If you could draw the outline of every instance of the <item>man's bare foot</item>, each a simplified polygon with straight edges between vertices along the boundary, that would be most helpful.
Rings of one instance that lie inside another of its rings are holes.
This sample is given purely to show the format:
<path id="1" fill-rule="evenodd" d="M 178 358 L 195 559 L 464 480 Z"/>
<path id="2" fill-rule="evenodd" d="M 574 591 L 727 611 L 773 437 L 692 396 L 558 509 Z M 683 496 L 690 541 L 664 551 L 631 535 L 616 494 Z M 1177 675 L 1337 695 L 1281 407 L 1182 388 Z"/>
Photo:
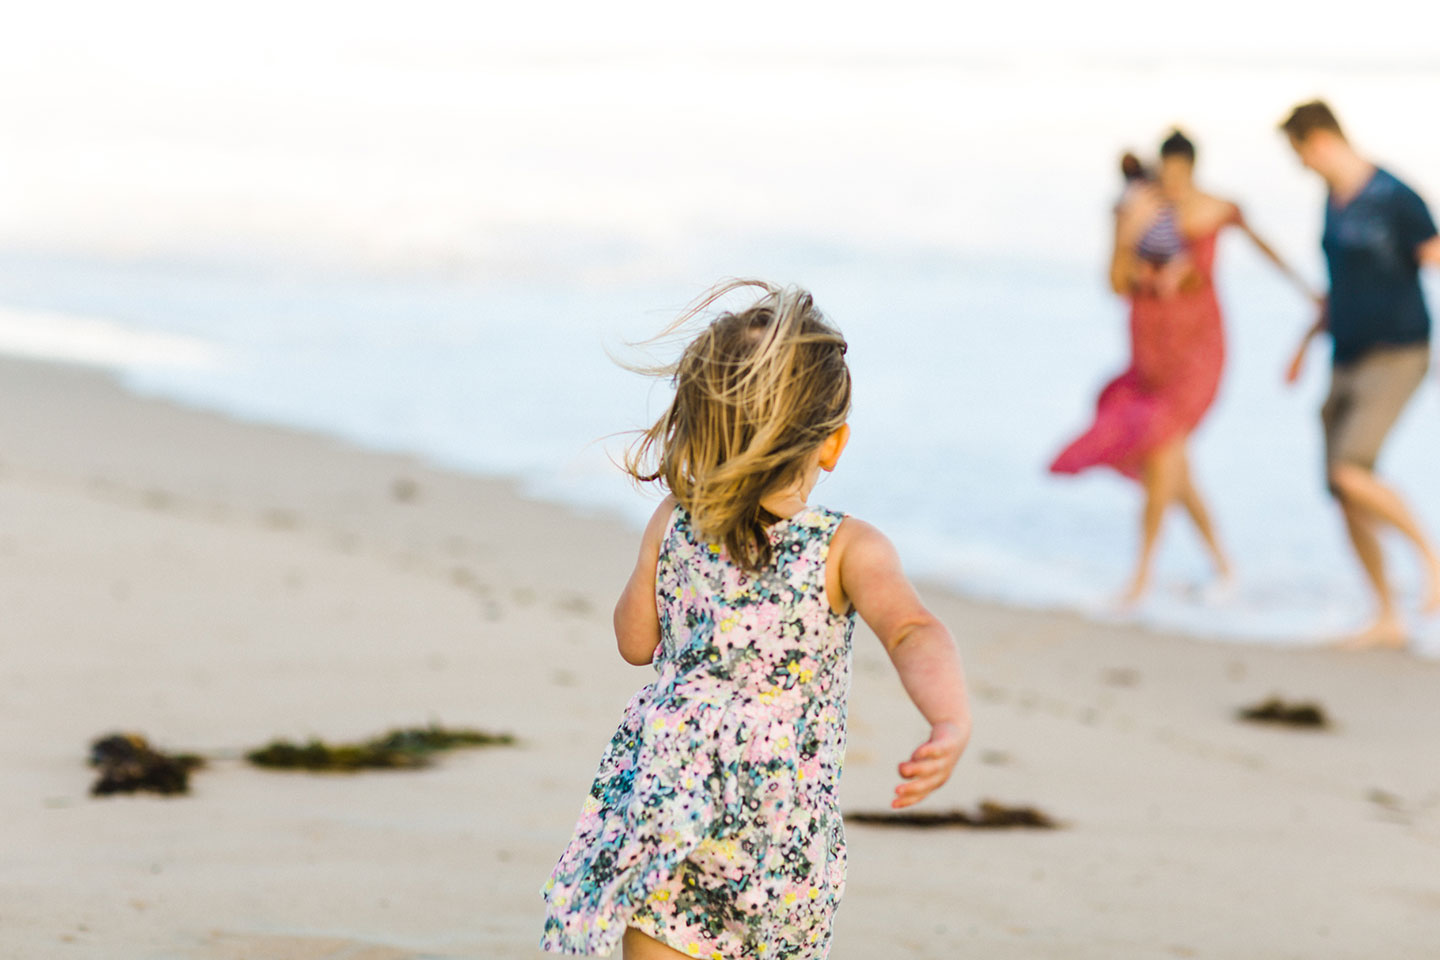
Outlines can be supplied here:
<path id="1" fill-rule="evenodd" d="M 1350 650 L 1385 649 L 1404 649 L 1408 643 L 1407 631 L 1402 621 L 1394 614 L 1383 615 L 1368 627 L 1358 633 L 1337 641 L 1335 645 L 1341 649 Z"/>

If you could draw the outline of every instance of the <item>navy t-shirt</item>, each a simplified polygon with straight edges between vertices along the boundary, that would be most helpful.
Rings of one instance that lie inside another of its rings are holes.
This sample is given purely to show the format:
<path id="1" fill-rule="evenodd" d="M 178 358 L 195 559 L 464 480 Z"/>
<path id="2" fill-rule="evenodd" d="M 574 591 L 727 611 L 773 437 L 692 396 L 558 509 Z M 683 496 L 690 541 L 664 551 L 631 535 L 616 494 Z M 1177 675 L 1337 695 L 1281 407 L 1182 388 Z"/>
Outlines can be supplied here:
<path id="1" fill-rule="evenodd" d="M 1425 343 L 1430 338 L 1430 319 L 1420 286 L 1417 247 L 1437 234 L 1436 226 L 1422 198 L 1384 169 L 1378 169 L 1361 191 L 1344 206 L 1328 203 L 1322 244 L 1330 272 L 1329 328 L 1334 344 L 1334 362 L 1338 365 L 1354 362 L 1376 346 Z"/>

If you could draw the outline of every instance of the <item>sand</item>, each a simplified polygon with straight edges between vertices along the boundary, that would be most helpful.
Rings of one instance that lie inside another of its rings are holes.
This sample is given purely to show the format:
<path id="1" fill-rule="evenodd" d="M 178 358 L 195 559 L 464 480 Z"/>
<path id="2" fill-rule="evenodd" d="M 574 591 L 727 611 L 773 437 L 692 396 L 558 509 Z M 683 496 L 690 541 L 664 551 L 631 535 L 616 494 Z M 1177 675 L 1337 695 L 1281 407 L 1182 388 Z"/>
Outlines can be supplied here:
<path id="1" fill-rule="evenodd" d="M 529 500 L 506 481 L 459 475 L 302 433 L 246 424 L 128 394 L 98 372 L 0 360 L 0 751 L 0 953 L 3 957 L 354 960 L 539 957 L 540 885 L 567 838 L 595 765 L 625 700 L 649 675 L 615 654 L 608 612 L 631 564 L 635 535 L 615 520 Z M 925 598 L 956 632 L 971 675 L 977 733 L 955 777 L 925 808 L 973 807 L 981 798 L 1038 806 L 1065 824 L 1057 832 L 932 832 L 851 826 L 849 888 L 837 921 L 833 958 L 1419 958 L 1440 956 L 1440 664 L 1405 654 L 1266 649 L 1162 635 L 1054 614 L 1005 609 L 926 589 Z M 515 733 L 518 746 L 448 754 L 429 770 L 328 776 L 264 772 L 245 765 L 241 751 L 277 736 L 347 738 L 432 720 Z M 859 631 L 843 802 L 847 810 L 881 809 L 893 785 L 893 767 L 926 733 L 873 636 Z M 89 798 L 85 752 L 92 737 L 117 729 L 140 731 L 162 748 L 200 751 L 216 758 L 185 797 Z M 1328 733 L 1238 724 L 1233 711 L 1273 693 L 1320 700 L 1337 723 Z"/>

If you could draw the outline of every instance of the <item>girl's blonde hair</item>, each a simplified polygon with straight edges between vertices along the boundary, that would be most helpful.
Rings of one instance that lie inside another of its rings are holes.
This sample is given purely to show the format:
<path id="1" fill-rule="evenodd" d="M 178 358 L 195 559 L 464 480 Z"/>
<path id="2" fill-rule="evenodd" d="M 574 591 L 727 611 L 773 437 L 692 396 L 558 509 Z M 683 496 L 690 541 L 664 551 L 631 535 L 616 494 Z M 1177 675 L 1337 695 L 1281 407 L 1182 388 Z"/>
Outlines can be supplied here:
<path id="1" fill-rule="evenodd" d="M 676 395 L 664 415 L 638 438 L 626 454 L 623 467 L 638 482 L 662 481 L 689 513 L 696 532 L 710 542 L 723 544 L 732 560 L 752 573 L 769 564 L 771 550 L 766 528 L 779 519 L 760 505 L 763 496 L 799 478 L 803 465 L 825 439 L 846 422 L 851 402 L 851 378 L 844 358 L 847 343 L 814 306 L 810 293 L 757 280 L 732 280 L 713 288 L 654 339 L 659 340 L 680 334 L 726 294 L 752 287 L 762 292 L 759 300 L 745 310 L 724 313 L 702 326 L 674 364 L 632 370 L 672 377 Z"/>

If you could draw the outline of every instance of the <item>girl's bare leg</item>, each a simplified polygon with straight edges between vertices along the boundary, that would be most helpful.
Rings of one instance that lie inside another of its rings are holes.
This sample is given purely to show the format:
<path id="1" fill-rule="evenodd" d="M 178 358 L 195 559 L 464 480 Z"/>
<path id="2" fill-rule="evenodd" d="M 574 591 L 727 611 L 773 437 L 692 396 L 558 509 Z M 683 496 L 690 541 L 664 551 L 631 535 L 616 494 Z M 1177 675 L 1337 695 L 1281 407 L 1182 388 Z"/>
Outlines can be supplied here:
<path id="1" fill-rule="evenodd" d="M 1141 479 L 1145 495 L 1145 502 L 1142 515 L 1142 536 L 1140 553 L 1135 574 L 1121 600 L 1122 606 L 1132 606 L 1142 597 L 1148 587 L 1153 557 L 1165 513 L 1175 501 L 1179 492 L 1184 468 L 1184 437 L 1172 441 L 1152 452 L 1144 461 L 1141 468 Z"/>
<path id="2" fill-rule="evenodd" d="M 688 955 L 675 950 L 663 944 L 633 928 L 627 928 L 622 943 L 623 960 L 674 960 L 674 958 L 684 958 L 692 960 Z"/>

